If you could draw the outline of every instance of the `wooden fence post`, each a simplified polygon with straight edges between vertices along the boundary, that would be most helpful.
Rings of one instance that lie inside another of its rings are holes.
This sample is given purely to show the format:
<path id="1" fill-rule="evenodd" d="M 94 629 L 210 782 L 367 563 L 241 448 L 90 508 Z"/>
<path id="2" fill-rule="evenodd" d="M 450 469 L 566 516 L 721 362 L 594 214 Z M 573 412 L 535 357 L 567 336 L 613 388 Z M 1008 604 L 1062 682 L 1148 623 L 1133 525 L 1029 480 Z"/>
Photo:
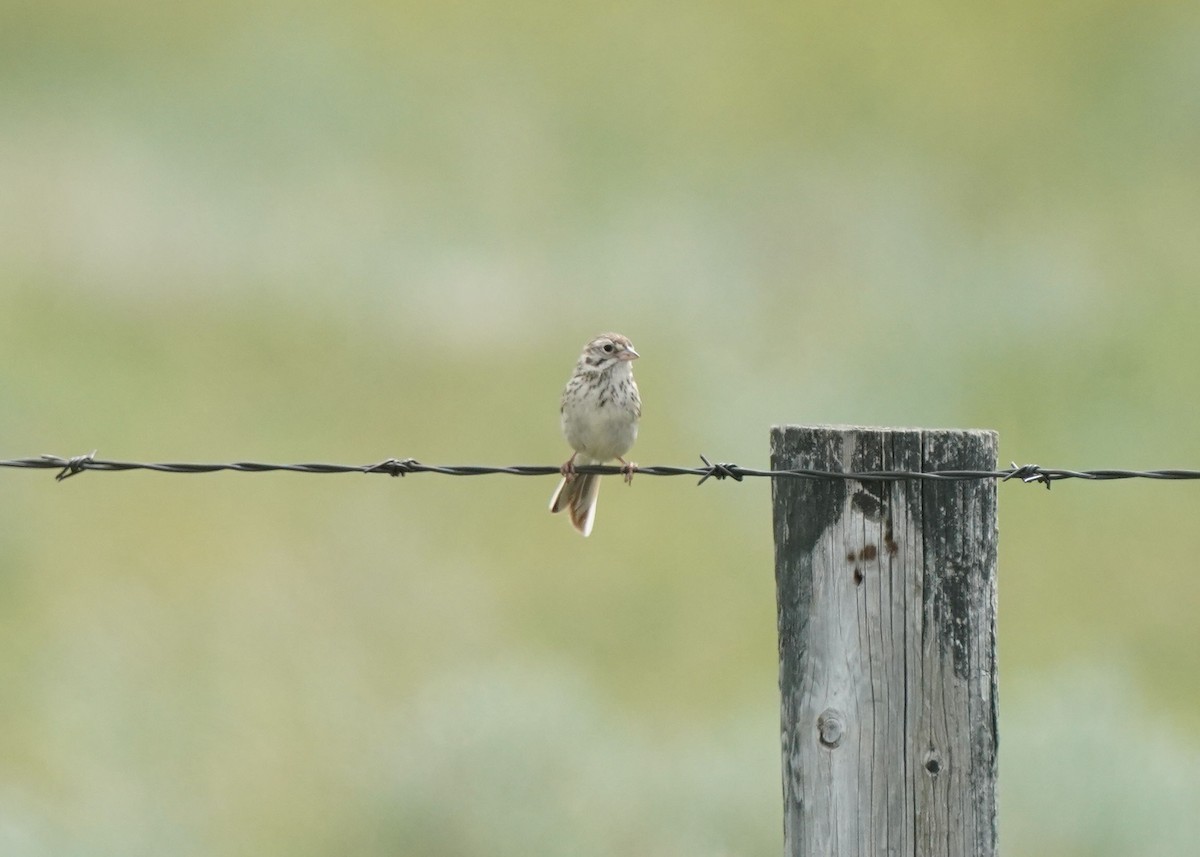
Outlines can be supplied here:
<path id="1" fill-rule="evenodd" d="M 780 671 L 785 857 L 879 857 L 883 855 L 994 857 L 996 851 L 996 480 L 863 482 L 777 478 L 773 482 Z M 772 468 L 846 471 L 996 469 L 995 432 L 845 427 L 779 426 L 772 429 Z"/>

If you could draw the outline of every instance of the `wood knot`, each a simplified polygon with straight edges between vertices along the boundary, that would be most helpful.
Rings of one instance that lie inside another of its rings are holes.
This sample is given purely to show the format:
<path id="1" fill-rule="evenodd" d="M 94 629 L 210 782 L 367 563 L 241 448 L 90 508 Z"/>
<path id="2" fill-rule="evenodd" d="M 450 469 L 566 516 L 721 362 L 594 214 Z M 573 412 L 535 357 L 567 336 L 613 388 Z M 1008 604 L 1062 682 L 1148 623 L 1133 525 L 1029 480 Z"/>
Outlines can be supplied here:
<path id="1" fill-rule="evenodd" d="M 819 715 L 817 722 L 820 743 L 828 749 L 833 749 L 839 746 L 843 738 L 844 732 L 843 715 L 835 709 L 827 709 Z"/>
<path id="2" fill-rule="evenodd" d="M 940 756 L 935 749 L 930 748 L 925 755 L 924 768 L 931 776 L 936 777 L 941 770 L 942 766 Z"/>

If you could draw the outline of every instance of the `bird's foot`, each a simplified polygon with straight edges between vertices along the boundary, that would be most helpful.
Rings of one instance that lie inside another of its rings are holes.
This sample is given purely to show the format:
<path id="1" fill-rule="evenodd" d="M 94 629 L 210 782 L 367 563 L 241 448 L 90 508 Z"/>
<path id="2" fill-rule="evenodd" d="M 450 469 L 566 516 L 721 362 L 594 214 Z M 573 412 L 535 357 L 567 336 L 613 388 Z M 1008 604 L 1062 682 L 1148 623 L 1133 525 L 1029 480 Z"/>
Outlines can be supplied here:
<path id="1" fill-rule="evenodd" d="M 638 471 L 638 465 L 635 463 L 626 461 L 622 458 L 618 456 L 618 460 L 623 464 L 622 471 L 625 483 L 631 485 L 634 473 Z"/>

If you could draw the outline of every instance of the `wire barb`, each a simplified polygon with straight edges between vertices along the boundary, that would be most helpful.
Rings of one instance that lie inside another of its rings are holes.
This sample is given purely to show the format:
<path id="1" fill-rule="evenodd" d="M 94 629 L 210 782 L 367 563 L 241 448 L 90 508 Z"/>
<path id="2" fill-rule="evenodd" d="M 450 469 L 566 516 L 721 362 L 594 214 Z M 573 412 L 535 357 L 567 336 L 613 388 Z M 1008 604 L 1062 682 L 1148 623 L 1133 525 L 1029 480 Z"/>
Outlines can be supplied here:
<path id="1" fill-rule="evenodd" d="M 698 486 L 703 484 L 708 478 L 714 478 L 718 480 L 722 480 L 728 477 L 733 479 L 738 482 L 742 482 L 743 476 L 737 464 L 725 463 L 711 464 L 704 454 L 700 454 L 700 458 L 708 469 L 700 479 L 697 484 Z"/>
<path id="2" fill-rule="evenodd" d="M 1052 479 L 1050 475 L 1042 471 L 1039 465 L 1029 464 L 1018 466 L 1015 462 L 1011 462 L 1011 471 L 1004 476 L 1002 481 L 1007 481 L 1012 478 L 1016 478 L 1027 484 L 1035 482 L 1042 482 L 1049 491 L 1051 487 Z"/>
<path id="3" fill-rule="evenodd" d="M 420 467 L 419 462 L 411 458 L 401 460 L 390 458 L 376 464 L 363 468 L 363 473 L 386 473 L 394 477 L 403 477 L 407 474 L 417 472 L 416 468 Z"/>
<path id="4" fill-rule="evenodd" d="M 88 465 L 92 463 L 98 450 L 94 448 L 90 453 L 73 457 L 67 460 L 60 471 L 55 477 L 56 481 L 60 482 L 87 469 Z M 55 456 L 43 455 L 42 458 L 52 461 L 56 467 L 62 460 Z"/>

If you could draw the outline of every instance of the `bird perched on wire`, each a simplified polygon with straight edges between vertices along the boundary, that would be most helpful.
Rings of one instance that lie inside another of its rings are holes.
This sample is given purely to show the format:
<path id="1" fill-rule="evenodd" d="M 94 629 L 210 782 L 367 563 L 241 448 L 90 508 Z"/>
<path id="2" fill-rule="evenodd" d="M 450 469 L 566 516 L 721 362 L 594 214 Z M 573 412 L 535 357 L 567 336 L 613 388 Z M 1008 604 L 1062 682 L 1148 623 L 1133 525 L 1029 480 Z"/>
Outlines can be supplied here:
<path id="1" fill-rule="evenodd" d="M 630 483 L 637 466 L 624 458 L 636 440 L 641 409 L 640 395 L 632 371 L 632 362 L 640 356 L 628 338 L 618 333 L 604 333 L 587 343 L 563 392 L 560 411 L 562 433 L 574 452 L 561 468 L 562 478 L 550 501 L 550 511 L 555 513 L 567 508 L 572 525 L 584 536 L 589 536 L 593 526 L 600 479 L 599 475 L 576 473 L 576 464 L 587 465 L 603 464 L 615 458 L 622 463 L 625 483 Z"/>

